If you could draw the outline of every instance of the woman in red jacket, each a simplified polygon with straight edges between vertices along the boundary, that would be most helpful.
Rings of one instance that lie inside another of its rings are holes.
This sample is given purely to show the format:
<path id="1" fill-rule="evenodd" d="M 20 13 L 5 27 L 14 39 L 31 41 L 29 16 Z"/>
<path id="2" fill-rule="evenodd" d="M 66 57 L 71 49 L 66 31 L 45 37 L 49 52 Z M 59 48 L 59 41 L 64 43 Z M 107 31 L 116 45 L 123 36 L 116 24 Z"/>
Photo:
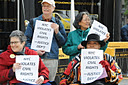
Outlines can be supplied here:
<path id="1" fill-rule="evenodd" d="M 6 84 L 11 85 L 31 85 L 17 80 L 15 76 L 15 71 L 16 69 L 20 69 L 21 67 L 19 63 L 15 63 L 15 58 L 16 60 L 15 56 L 18 55 L 38 55 L 36 51 L 32 50 L 27 47 L 25 47 L 26 37 L 23 32 L 19 31 L 20 30 L 17 30 L 13 31 L 10 35 L 10 45 L 9 45 L 7 50 L 4 52 L 0 54 L 0 85 L 8 85 Z M 37 79 L 35 83 L 37 84 L 48 85 L 52 85 L 48 82 L 49 80 L 49 72 L 48 68 L 44 65 L 40 58 L 39 59 L 39 67 L 38 74 L 39 78 Z"/>

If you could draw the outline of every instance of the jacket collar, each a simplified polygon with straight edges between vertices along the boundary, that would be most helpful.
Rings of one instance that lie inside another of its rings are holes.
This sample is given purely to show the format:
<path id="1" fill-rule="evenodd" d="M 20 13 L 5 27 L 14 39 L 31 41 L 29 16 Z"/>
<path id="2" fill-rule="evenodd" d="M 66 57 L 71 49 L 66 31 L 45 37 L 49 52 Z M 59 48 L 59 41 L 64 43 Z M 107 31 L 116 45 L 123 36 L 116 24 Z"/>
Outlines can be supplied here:
<path id="1" fill-rule="evenodd" d="M 38 15 L 38 20 L 45 21 L 42 16 L 43 16 L 43 14 L 39 16 Z M 52 16 L 50 22 L 52 22 L 56 23 L 55 17 Z"/>

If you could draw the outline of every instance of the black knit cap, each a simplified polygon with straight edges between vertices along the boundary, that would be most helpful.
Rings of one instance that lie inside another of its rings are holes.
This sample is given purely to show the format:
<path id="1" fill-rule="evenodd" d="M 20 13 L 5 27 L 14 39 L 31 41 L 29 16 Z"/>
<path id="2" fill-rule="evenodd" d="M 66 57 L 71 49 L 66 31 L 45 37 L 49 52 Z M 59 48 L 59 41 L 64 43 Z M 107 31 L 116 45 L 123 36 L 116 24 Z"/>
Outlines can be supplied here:
<path id="1" fill-rule="evenodd" d="M 99 43 L 101 46 L 102 48 L 105 44 L 105 42 L 104 41 L 100 41 L 100 36 L 96 34 L 90 34 L 89 36 L 88 34 L 87 41 L 82 41 L 81 44 L 82 46 L 86 47 L 88 41 L 95 41 L 99 42 Z"/>

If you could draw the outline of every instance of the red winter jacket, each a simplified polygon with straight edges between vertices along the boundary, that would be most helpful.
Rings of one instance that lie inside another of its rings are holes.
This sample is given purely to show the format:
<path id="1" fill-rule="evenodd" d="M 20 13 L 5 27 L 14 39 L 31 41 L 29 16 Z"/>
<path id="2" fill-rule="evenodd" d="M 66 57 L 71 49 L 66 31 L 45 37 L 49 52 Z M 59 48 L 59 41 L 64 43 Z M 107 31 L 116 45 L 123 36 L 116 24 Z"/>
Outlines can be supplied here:
<path id="1" fill-rule="evenodd" d="M 15 55 L 10 46 L 11 45 L 9 45 L 7 50 L 4 52 L 0 54 L 0 84 L 4 85 L 8 84 L 7 83 L 8 80 L 10 84 L 15 83 L 19 83 L 21 82 L 17 80 L 15 76 L 10 78 L 8 77 L 9 73 L 9 72 L 12 68 L 12 67 L 15 62 L 15 58 L 11 58 L 10 55 L 13 54 Z M 39 68 L 38 72 L 39 70 L 38 76 L 45 76 L 46 79 L 45 79 L 43 83 L 45 83 L 49 81 L 48 78 L 49 80 L 49 70 L 48 69 L 41 60 L 41 58 L 39 58 Z M 28 55 L 38 55 L 36 51 L 32 50 L 27 47 L 25 47 L 25 54 Z"/>

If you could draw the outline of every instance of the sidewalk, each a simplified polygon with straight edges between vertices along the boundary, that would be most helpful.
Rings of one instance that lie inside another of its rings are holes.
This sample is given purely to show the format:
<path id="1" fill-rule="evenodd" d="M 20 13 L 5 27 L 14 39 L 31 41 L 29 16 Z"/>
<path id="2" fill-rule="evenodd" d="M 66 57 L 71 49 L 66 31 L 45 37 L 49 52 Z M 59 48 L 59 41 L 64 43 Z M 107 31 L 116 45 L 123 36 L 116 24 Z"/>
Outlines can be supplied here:
<path id="1" fill-rule="evenodd" d="M 123 80 L 118 84 L 121 85 L 128 85 L 128 77 L 123 77 Z"/>

